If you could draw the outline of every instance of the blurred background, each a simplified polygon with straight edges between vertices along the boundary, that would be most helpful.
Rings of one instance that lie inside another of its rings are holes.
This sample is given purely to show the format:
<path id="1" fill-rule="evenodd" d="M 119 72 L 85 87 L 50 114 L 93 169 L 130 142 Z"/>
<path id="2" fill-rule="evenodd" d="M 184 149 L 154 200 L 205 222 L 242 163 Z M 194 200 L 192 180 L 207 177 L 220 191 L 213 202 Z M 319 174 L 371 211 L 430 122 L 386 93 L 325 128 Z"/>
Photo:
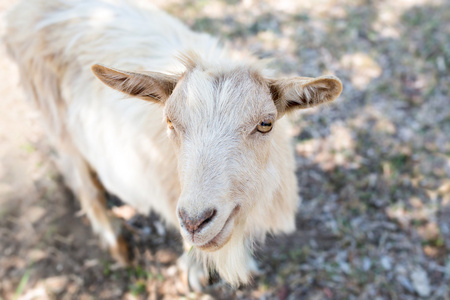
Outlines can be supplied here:
<path id="1" fill-rule="evenodd" d="M 0 299 L 339 299 L 450 299 L 450 2 L 443 0 L 323 0 L 307 1 L 271 0 L 233 0 L 209 1 L 155 0 L 155 4 L 180 19 L 194 29 L 219 36 L 234 49 L 253 52 L 257 56 L 271 59 L 270 66 L 280 76 L 301 74 L 310 77 L 331 74 L 338 76 L 344 84 L 344 91 L 336 103 L 325 108 L 306 110 L 292 116 L 294 143 L 297 156 L 297 172 L 302 204 L 297 220 L 298 230 L 290 236 L 272 237 L 256 253 L 261 271 L 251 285 L 234 290 L 215 279 L 203 295 L 190 293 L 185 289 L 175 262 L 182 249 L 179 234 L 166 230 L 156 216 L 134 216 L 133 210 L 117 203 L 113 210 L 125 219 L 133 238 L 138 265 L 127 269 L 118 269 L 106 252 L 101 251 L 77 202 L 65 188 L 50 160 L 51 150 L 40 126 L 39 115 L 27 102 L 20 87 L 17 69 L 8 58 L 2 44 L 0 48 L 0 240 Z M 16 1 L 0 0 L 0 11 L 4 11 Z"/>

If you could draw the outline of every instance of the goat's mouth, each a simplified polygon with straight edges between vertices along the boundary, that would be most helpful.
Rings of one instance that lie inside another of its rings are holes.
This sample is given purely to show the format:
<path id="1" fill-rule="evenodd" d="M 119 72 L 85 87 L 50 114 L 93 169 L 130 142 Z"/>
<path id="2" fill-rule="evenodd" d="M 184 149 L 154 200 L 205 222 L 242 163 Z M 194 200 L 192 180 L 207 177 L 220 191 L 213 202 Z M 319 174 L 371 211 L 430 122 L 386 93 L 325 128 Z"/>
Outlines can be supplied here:
<path id="1" fill-rule="evenodd" d="M 239 213 L 240 207 L 238 204 L 233 210 L 224 224 L 222 228 L 218 234 L 210 240 L 204 244 L 196 247 L 201 250 L 205 251 L 210 252 L 216 251 L 223 247 L 230 239 L 233 231 L 234 220 L 235 216 Z"/>

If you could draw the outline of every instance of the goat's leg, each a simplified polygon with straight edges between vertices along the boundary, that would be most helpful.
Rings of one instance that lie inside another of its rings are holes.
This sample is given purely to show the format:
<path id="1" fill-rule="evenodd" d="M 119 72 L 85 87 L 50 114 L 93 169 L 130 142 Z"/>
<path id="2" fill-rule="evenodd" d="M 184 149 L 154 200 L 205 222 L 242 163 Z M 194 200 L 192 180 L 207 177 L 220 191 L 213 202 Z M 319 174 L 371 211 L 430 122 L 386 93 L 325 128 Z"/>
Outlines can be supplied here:
<path id="1" fill-rule="evenodd" d="M 98 179 L 95 173 L 84 159 L 77 155 L 63 156 L 58 159 L 61 171 L 63 172 L 68 184 L 79 199 L 82 210 L 87 216 L 95 233 L 99 235 L 103 245 L 107 247 L 114 259 L 122 265 L 127 265 L 129 262 L 129 257 L 128 246 L 125 240 L 120 234 L 120 222 L 108 212 L 104 187 Z"/>
<path id="2" fill-rule="evenodd" d="M 105 189 L 99 180 L 95 172 L 90 167 L 88 171 L 91 187 L 85 189 L 79 193 L 80 200 L 83 211 L 85 211 L 90 221 L 94 231 L 98 234 L 103 242 L 109 250 L 113 258 L 125 267 L 129 262 L 129 257 L 128 246 L 124 238 L 120 233 L 121 229 L 121 225 L 118 219 L 111 215 L 107 208 Z"/>
<path id="3" fill-rule="evenodd" d="M 209 272 L 205 269 L 204 265 L 189 254 L 191 247 L 186 243 L 184 243 L 184 248 L 185 250 L 181 257 L 179 258 L 177 263 L 179 268 L 182 272 L 183 280 L 187 285 L 190 289 L 196 292 L 201 292 L 207 284 L 209 279 Z"/>

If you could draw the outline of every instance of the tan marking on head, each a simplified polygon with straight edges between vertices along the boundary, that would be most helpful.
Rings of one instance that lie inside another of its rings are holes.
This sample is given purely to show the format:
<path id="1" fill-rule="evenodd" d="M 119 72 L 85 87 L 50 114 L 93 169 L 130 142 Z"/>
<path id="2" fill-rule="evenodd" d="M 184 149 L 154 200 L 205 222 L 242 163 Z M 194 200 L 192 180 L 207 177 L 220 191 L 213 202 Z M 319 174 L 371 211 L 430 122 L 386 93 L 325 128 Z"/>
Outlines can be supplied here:
<path id="1" fill-rule="evenodd" d="M 267 81 L 258 70 L 250 69 L 250 75 L 253 80 L 258 83 L 262 85 L 262 86 L 266 86 L 268 85 Z"/>
<path id="2" fill-rule="evenodd" d="M 197 67 L 198 66 L 202 66 L 201 62 L 202 62 L 201 58 L 196 52 L 192 50 L 188 50 L 188 51 L 178 54 L 176 58 L 186 67 L 187 71 L 191 71 Z"/>

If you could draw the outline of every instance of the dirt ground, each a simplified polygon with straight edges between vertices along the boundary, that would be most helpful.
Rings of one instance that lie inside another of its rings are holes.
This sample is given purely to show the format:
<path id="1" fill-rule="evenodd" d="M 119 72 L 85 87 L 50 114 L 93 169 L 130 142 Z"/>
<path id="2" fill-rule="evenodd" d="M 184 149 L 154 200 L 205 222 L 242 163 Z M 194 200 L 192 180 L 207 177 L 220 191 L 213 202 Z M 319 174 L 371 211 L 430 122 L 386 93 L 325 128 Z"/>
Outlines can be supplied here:
<path id="1" fill-rule="evenodd" d="M 297 158 L 297 172 L 302 204 L 297 219 L 297 230 L 293 235 L 272 237 L 256 253 L 262 274 L 254 277 L 253 284 L 234 290 L 215 277 L 202 295 L 187 291 L 175 261 L 181 252 L 181 239 L 177 233 L 164 227 L 157 216 L 135 216 L 124 222 L 134 244 L 135 266 L 125 269 L 118 268 L 106 252 L 102 251 L 75 199 L 65 187 L 50 159 L 52 152 L 42 131 L 38 113 L 27 102 L 20 88 L 17 70 L 0 45 L 0 267 L 0 299 L 326 299 L 450 299 L 450 2 L 435 0 L 325 0 L 307 1 L 269 0 L 265 1 L 249 0 L 204 1 L 158 0 L 156 4 L 181 19 L 194 29 L 220 36 L 235 49 L 251 51 L 261 58 L 271 58 L 270 66 L 280 75 L 318 76 L 324 74 L 333 74 L 343 79 L 344 91 L 338 102 L 325 108 L 304 111 L 291 117 Z M 125 215 L 130 211 L 112 197 L 109 202 L 115 211 Z M 5 11 L 14 1 L 0 0 L 0 10 Z"/>

